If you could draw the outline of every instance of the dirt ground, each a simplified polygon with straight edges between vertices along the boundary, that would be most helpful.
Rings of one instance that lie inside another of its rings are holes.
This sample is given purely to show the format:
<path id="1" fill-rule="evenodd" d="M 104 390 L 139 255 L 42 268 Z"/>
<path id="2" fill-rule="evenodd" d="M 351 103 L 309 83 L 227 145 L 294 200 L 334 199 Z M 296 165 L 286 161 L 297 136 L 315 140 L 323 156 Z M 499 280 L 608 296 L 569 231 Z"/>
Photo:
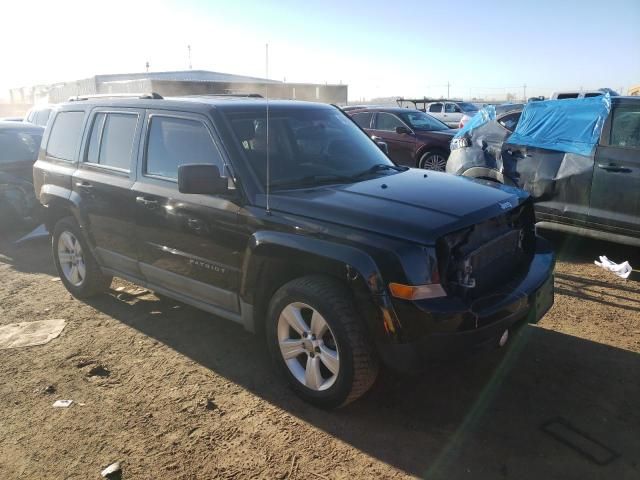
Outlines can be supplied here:
<path id="1" fill-rule="evenodd" d="M 342 410 L 329 413 L 314 408 L 295 398 L 271 368 L 263 340 L 230 323 L 182 305 L 165 301 L 122 281 L 114 281 L 111 293 L 85 303 L 73 299 L 56 279 L 47 239 L 16 245 L 17 234 L 0 238 L 0 324 L 58 318 L 68 320 L 60 337 L 45 345 L 0 351 L 0 478 L 5 479 L 98 479 L 103 467 L 120 460 L 124 479 L 293 478 L 297 479 L 408 478 L 455 479 L 640 479 L 640 275 L 636 271 L 626 282 L 592 265 L 599 254 L 640 267 L 640 251 L 574 237 L 551 237 L 560 252 L 556 280 L 556 304 L 538 326 L 528 326 L 506 347 L 453 364 L 436 365 L 419 377 L 397 378 L 385 373 L 369 395 Z M 602 466 L 543 431 L 543 424 L 560 416 L 599 443 L 600 448 L 576 437 L 572 441 L 603 460 L 611 450 L 617 458 Z M 67 409 L 51 408 L 56 399 L 72 399 L 75 403 Z"/>

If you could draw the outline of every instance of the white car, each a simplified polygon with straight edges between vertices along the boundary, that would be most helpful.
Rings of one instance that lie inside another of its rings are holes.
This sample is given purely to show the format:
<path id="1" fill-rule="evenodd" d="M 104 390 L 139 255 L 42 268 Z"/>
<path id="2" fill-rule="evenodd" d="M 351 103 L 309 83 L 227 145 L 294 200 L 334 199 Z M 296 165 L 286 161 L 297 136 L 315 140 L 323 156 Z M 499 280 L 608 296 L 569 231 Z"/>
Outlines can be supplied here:
<path id="1" fill-rule="evenodd" d="M 478 111 L 478 107 L 472 103 L 459 101 L 440 101 L 426 104 L 426 112 L 446 124 L 452 128 L 458 128 L 460 122 L 463 116 L 467 115 L 471 117 Z"/>

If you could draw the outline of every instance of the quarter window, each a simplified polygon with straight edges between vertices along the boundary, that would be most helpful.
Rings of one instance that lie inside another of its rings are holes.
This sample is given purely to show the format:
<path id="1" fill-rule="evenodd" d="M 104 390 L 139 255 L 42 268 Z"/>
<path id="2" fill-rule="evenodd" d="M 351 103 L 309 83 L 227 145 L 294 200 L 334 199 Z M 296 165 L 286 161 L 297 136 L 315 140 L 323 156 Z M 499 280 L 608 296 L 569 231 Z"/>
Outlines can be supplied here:
<path id="1" fill-rule="evenodd" d="M 612 124 L 610 145 L 614 146 L 632 148 L 640 148 L 640 107 L 619 107 L 614 110 Z"/>
<path id="2" fill-rule="evenodd" d="M 223 162 L 219 151 L 214 143 L 208 130 L 202 122 L 188 119 L 160 116 L 152 116 L 149 131 L 146 161 L 146 174 L 177 180 L 178 166 L 185 164 L 214 164 L 223 172 Z"/>
<path id="3" fill-rule="evenodd" d="M 405 125 L 394 115 L 387 113 L 378 113 L 376 123 L 376 129 L 381 130 L 387 131 L 391 131 L 395 132 L 396 127 L 403 126 Z"/>
<path id="4" fill-rule="evenodd" d="M 67 161 L 74 161 L 82 130 L 82 126 L 84 118 L 84 112 L 70 111 L 64 111 L 58 113 L 54 120 L 47 146 L 47 155 L 59 159 Z"/>
<path id="5" fill-rule="evenodd" d="M 429 106 L 429 110 L 428 111 L 432 113 L 441 113 L 442 111 L 443 104 L 441 103 L 434 103 Z"/>
<path id="6" fill-rule="evenodd" d="M 137 114 L 117 113 L 98 113 L 94 120 L 87 155 L 87 162 L 103 165 L 128 171 L 130 167 L 133 146 L 138 118 Z"/>

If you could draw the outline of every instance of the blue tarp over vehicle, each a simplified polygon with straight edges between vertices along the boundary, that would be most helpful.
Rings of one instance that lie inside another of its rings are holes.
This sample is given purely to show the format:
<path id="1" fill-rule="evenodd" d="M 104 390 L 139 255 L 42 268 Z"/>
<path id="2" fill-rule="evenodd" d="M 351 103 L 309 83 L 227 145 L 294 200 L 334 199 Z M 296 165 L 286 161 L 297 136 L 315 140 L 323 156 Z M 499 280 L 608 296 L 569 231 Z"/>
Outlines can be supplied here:
<path id="1" fill-rule="evenodd" d="M 536 147 L 582 155 L 590 155 L 593 151 L 599 140 L 602 129 L 611 107 L 611 100 L 609 94 L 601 96 L 588 98 L 565 100 L 553 100 L 528 103 L 525 107 L 515 130 L 506 142 L 510 144 Z"/>
<path id="2" fill-rule="evenodd" d="M 574 153 L 582 155 L 590 155 L 597 144 L 601 134 L 604 123 L 609 113 L 611 106 L 610 96 L 607 94 L 602 96 L 579 99 L 569 99 L 532 102 L 526 104 L 515 130 L 505 142 L 510 144 L 536 147 L 568 153 Z M 496 109 L 492 106 L 488 106 L 479 111 L 462 129 L 458 131 L 454 138 L 459 138 L 466 135 L 471 136 L 474 130 L 496 119 Z"/>

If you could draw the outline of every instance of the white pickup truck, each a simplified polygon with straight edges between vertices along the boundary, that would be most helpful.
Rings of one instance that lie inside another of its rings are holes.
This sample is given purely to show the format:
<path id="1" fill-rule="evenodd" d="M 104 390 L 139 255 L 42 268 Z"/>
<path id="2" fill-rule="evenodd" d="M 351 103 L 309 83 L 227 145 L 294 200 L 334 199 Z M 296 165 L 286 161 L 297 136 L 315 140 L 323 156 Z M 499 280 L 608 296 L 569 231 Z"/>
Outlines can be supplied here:
<path id="1" fill-rule="evenodd" d="M 478 111 L 478 107 L 472 103 L 459 101 L 439 101 L 426 104 L 426 112 L 449 126 L 452 128 L 458 128 L 460 121 L 465 114 L 471 117 Z"/>

